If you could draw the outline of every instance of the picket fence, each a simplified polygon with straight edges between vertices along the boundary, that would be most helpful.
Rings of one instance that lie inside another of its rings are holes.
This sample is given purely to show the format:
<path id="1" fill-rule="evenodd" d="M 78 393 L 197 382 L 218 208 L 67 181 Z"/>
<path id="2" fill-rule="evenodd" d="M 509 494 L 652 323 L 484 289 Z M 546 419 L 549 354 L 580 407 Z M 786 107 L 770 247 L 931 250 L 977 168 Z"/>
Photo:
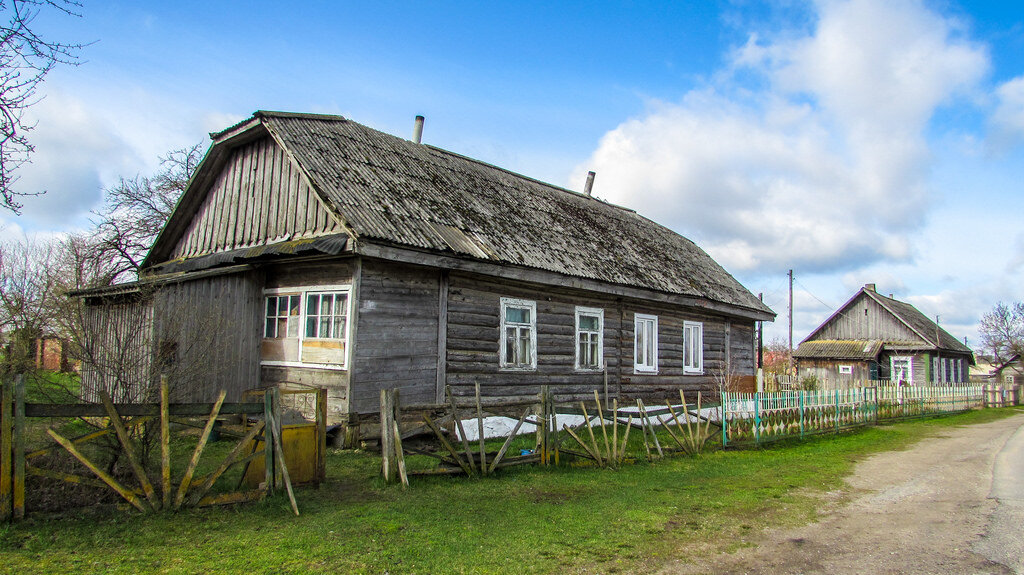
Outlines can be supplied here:
<path id="1" fill-rule="evenodd" d="M 786 438 L 841 431 L 848 428 L 875 424 L 881 420 L 903 419 L 964 411 L 984 406 L 985 387 L 981 385 L 951 385 L 934 387 L 918 386 L 883 386 L 807 391 L 787 391 L 752 393 L 723 392 L 722 397 L 722 446 L 740 443 L 764 443 Z"/>

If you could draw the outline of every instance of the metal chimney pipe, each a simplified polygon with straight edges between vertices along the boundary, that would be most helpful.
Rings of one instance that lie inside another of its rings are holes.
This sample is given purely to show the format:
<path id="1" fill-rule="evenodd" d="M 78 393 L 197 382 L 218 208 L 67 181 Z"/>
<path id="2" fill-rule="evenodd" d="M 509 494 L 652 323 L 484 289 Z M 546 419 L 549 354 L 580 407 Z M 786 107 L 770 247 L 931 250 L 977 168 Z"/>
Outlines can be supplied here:
<path id="1" fill-rule="evenodd" d="M 585 185 L 584 192 L 587 196 L 592 196 L 592 191 L 593 183 L 597 172 L 589 171 L 587 177 Z"/>
<path id="2" fill-rule="evenodd" d="M 421 144 L 423 128 L 425 118 L 421 115 L 416 115 L 415 120 L 414 129 L 412 141 L 417 144 Z"/>

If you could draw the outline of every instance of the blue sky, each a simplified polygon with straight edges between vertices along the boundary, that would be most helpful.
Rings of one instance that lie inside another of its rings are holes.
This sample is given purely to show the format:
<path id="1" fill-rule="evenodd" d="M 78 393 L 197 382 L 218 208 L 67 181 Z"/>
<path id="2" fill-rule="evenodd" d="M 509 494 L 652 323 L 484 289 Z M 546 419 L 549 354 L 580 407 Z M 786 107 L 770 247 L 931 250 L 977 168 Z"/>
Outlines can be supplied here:
<path id="1" fill-rule="evenodd" d="M 587 170 L 596 170 L 595 195 L 630 207 L 696 241 L 781 315 L 767 336 L 786 334 L 786 269 L 796 274 L 795 338 L 799 341 L 866 282 L 913 303 L 956 335 L 977 343 L 976 321 L 998 301 L 1024 300 L 1024 230 L 1021 225 L 1024 137 L 1024 10 L 1005 2 L 851 0 L 754 2 L 358 2 L 345 3 L 85 2 L 80 19 L 44 13 L 37 22 L 45 32 L 64 41 L 87 43 L 80 66 L 53 71 L 42 89 L 45 98 L 34 108 L 36 159 L 21 172 L 22 192 L 48 191 L 27 201 L 23 216 L 1 215 L 4 234 L 54 234 L 86 228 L 104 189 L 123 177 L 152 173 L 166 151 L 190 145 L 260 109 L 334 113 L 406 138 L 418 113 L 427 116 L 423 141 L 573 189 L 581 189 Z"/>

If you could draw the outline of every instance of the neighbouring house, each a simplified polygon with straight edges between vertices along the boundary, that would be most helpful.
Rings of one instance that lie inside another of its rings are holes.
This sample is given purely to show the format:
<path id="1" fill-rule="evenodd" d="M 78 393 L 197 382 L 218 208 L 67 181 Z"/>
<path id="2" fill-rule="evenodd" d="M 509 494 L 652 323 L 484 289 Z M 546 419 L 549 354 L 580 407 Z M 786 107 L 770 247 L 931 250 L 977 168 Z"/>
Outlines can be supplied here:
<path id="1" fill-rule="evenodd" d="M 996 366 L 992 373 L 992 383 L 996 383 L 1010 385 L 1018 385 L 1024 382 L 1024 362 L 1020 354 L 1014 354 L 1010 359 Z"/>
<path id="2" fill-rule="evenodd" d="M 867 284 L 800 343 L 794 354 L 799 378 L 814 376 L 821 380 L 836 382 L 874 380 L 889 380 L 914 385 L 968 381 L 968 368 L 975 363 L 972 350 L 910 304 L 878 294 L 874 284 Z"/>
<path id="3" fill-rule="evenodd" d="M 563 189 L 442 149 L 389 135 L 338 116 L 262 112 L 211 137 L 212 145 L 144 263 L 138 282 L 82 291 L 92 338 L 87 344 L 92 360 L 83 366 L 83 387 L 147 389 L 159 372 L 167 375 L 180 397 L 209 398 L 215 389 L 228 389 L 230 399 L 259 386 L 323 386 L 328 388 L 330 422 L 352 425 L 363 415 L 377 412 L 380 389 L 399 387 L 403 404 L 438 405 L 449 385 L 456 396 L 472 395 L 477 382 L 487 402 L 534 398 L 543 384 L 562 396 L 592 397 L 595 388 L 623 398 L 716 389 L 722 374 L 751 377 L 754 372 L 754 329 L 757 321 L 771 321 L 776 315 L 690 240 L 630 210 L 582 193 Z M 115 356 L 131 359 L 114 367 Z"/>

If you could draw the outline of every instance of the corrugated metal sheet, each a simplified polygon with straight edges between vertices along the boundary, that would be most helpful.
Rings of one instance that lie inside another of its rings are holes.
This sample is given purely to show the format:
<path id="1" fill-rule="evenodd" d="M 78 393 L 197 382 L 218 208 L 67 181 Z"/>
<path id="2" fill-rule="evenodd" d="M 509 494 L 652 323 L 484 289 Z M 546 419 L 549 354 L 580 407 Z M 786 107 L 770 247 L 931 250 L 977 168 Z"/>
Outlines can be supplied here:
<path id="1" fill-rule="evenodd" d="M 883 342 L 879 340 L 816 340 L 801 343 L 793 353 L 794 358 L 815 359 L 822 358 L 868 360 L 876 358 L 883 347 Z"/>
<path id="2" fill-rule="evenodd" d="M 338 117 L 261 112 L 256 114 L 283 144 L 358 237 L 540 269 L 578 277 L 696 297 L 771 313 L 772 312 L 693 242 L 637 213 L 443 150 L 397 138 Z"/>

